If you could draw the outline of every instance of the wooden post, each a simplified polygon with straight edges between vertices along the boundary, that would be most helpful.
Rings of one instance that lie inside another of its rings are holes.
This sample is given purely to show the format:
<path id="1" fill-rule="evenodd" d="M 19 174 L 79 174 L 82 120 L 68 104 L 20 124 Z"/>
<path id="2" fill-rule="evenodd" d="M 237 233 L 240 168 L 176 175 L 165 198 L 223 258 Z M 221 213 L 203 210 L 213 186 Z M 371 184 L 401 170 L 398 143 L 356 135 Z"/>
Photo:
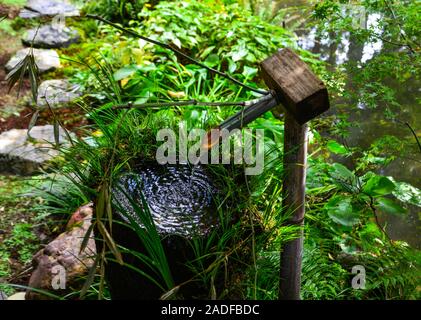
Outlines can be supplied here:
<path id="1" fill-rule="evenodd" d="M 273 91 L 275 98 L 285 109 L 284 149 L 283 162 L 285 175 L 283 182 L 283 214 L 290 216 L 286 224 L 303 226 L 305 210 L 305 190 L 307 155 L 307 136 L 308 128 L 306 122 L 321 114 L 329 108 L 329 102 L 326 88 L 323 83 L 291 49 L 282 49 L 274 55 L 263 61 L 261 65 L 262 75 L 266 83 Z M 281 259 L 279 293 L 279 299 L 300 300 L 301 266 L 303 246 L 303 233 L 302 228 L 298 237 L 282 246 L 281 251 Z"/>
<path id="2" fill-rule="evenodd" d="M 286 223 L 303 227 L 305 210 L 305 189 L 306 175 L 307 153 L 307 136 L 308 128 L 307 124 L 300 125 L 288 111 L 285 115 L 284 144 L 284 150 L 283 161 L 284 169 L 283 192 L 283 202 L 284 214 L 289 214 L 292 216 Z M 285 244 L 281 251 L 281 263 L 280 274 L 279 299 L 300 300 L 301 266 L 303 243 L 302 229 L 300 231 L 299 237 Z"/>

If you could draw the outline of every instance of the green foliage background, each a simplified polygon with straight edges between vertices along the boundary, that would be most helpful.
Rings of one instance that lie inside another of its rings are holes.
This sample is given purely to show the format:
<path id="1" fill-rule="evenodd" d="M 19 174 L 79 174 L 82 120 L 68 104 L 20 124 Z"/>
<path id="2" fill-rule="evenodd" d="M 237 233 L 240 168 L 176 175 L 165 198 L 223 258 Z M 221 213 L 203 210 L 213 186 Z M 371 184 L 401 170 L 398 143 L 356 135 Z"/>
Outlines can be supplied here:
<path id="1" fill-rule="evenodd" d="M 258 63 L 281 47 L 292 47 L 327 84 L 332 101 L 341 101 L 346 107 L 353 108 L 347 101 L 361 100 L 370 108 L 385 107 L 385 119 L 398 121 L 400 106 L 395 97 L 395 89 L 382 80 L 390 76 L 402 86 L 419 76 L 419 7 L 413 1 L 356 1 L 352 3 L 364 7 L 367 12 L 384 14 L 380 27 L 387 31 L 380 35 L 374 30 L 363 30 L 355 27 L 341 5 L 351 3 L 346 1 L 321 1 L 314 4 L 311 22 L 322 36 L 332 32 L 338 42 L 343 32 L 349 32 L 361 42 L 372 41 L 380 36 L 392 47 L 397 40 L 403 49 L 386 51 L 363 64 L 350 61 L 347 66 L 334 69 L 315 55 L 298 47 L 295 34 L 279 25 L 286 12 L 257 10 L 258 1 L 124 1 L 103 0 L 89 2 L 82 8 L 85 12 L 100 15 L 150 38 L 162 41 L 203 62 L 208 66 L 223 71 L 252 87 L 265 88 L 258 72 Z M 85 89 L 86 95 L 79 101 L 91 123 L 84 131 L 89 138 L 74 140 L 74 146 L 62 150 L 63 161 L 57 171 L 68 178 L 74 189 L 74 197 L 63 203 L 57 203 L 57 198 L 50 194 L 48 208 L 69 208 L 90 200 L 107 202 L 106 194 L 115 178 L 124 170 L 129 170 L 136 161 L 154 159 L 157 146 L 155 139 L 157 131 L 162 127 L 177 128 L 179 121 L 186 121 L 189 128 L 211 129 L 241 108 L 235 107 L 204 107 L 192 106 L 158 110 L 157 108 L 123 111 L 113 110 L 112 105 L 131 102 L 135 104 L 190 99 L 201 101 L 241 101 L 251 99 L 258 95 L 179 57 L 171 51 L 121 33 L 110 26 L 86 19 L 72 22 L 82 33 L 84 42 L 61 50 L 65 74 Z M 340 109 L 345 112 L 312 121 L 308 172 L 305 235 L 302 281 L 302 299 L 419 299 L 420 253 L 403 242 L 389 240 L 378 220 L 379 212 L 404 216 L 410 206 L 421 207 L 421 191 L 411 184 L 378 174 L 379 170 L 401 155 L 419 156 L 413 137 L 404 140 L 392 135 L 385 135 L 366 148 L 359 146 L 350 147 L 344 142 L 352 125 L 347 119 L 346 110 Z M 207 298 L 275 299 L 278 293 L 279 247 L 295 235 L 295 229 L 281 225 L 286 217 L 282 215 L 282 150 L 283 122 L 267 113 L 248 126 L 265 130 L 265 169 L 262 175 L 250 178 L 245 184 L 241 166 L 229 170 L 212 167 L 225 196 L 221 201 L 221 216 L 230 217 L 239 215 L 243 218 L 234 226 L 214 234 L 204 243 L 192 243 L 199 258 L 190 266 L 210 292 Z M 354 290 L 351 286 L 351 267 L 358 264 L 367 268 L 366 290 Z M 91 297 L 96 297 L 101 281 L 94 277 L 89 281 Z M 204 270 L 200 262 L 205 255 L 211 255 L 214 262 L 209 270 Z M 353 168 L 333 161 L 337 159 L 353 159 Z M 25 230 L 19 230 L 22 236 L 29 237 Z"/>

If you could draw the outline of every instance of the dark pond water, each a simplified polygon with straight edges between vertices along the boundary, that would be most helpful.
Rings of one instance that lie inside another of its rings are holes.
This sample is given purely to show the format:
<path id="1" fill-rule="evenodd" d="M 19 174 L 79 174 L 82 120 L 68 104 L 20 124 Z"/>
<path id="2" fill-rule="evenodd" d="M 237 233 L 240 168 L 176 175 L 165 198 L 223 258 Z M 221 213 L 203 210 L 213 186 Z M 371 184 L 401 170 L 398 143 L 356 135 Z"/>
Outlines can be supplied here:
<path id="1" fill-rule="evenodd" d="M 218 214 L 213 204 L 213 197 L 216 191 L 209 177 L 202 166 L 176 165 L 166 165 L 151 164 L 139 166 L 132 172 L 123 174 L 119 179 L 118 186 L 114 190 L 114 198 L 134 220 L 141 224 L 140 219 L 128 197 L 135 200 L 137 205 L 142 207 L 141 191 L 143 192 L 144 200 L 148 205 L 150 213 L 160 234 L 178 235 L 188 237 L 207 234 L 216 224 Z M 128 219 L 122 214 L 123 219 L 129 223 Z"/>
<path id="2" fill-rule="evenodd" d="M 319 54 L 321 59 L 328 62 L 332 67 L 345 66 L 347 61 L 365 63 L 377 55 L 382 53 L 385 49 L 381 40 L 360 44 L 350 33 L 344 33 L 342 39 L 339 43 L 332 41 L 338 37 L 331 35 L 322 39 L 317 36 L 316 28 L 312 27 L 306 22 L 312 7 L 311 1 L 274 1 L 281 4 L 281 7 L 288 8 L 289 13 L 286 17 L 286 27 L 296 30 L 299 46 L 312 52 Z M 385 120 L 385 107 L 381 105 L 376 108 L 369 108 L 360 101 L 356 99 L 346 102 L 338 100 L 331 101 L 331 114 L 348 114 L 350 122 L 356 126 L 350 128 L 350 134 L 346 141 L 349 146 L 369 147 L 375 140 L 387 134 L 394 135 L 403 140 L 413 139 L 411 132 L 401 124 Z M 403 84 L 394 83 L 391 79 L 386 78 L 383 82 L 397 91 L 396 100 L 401 106 L 396 117 L 404 122 L 408 122 L 419 135 L 421 126 L 421 107 L 419 102 L 421 90 L 420 82 L 411 79 Z M 414 247 L 421 248 L 420 224 L 421 202 L 419 206 L 410 206 L 408 214 L 402 217 L 382 214 L 380 218 L 391 238 L 405 240 Z M 377 172 L 386 176 L 391 176 L 397 181 L 406 182 L 421 189 L 421 158 L 419 153 L 415 153 L 410 157 L 399 157 L 387 166 Z M 356 21 L 364 28 L 378 28 L 378 20 L 382 18 L 380 14 L 366 14 L 356 9 Z M 355 90 L 349 80 L 346 84 L 346 90 Z M 333 159 L 343 162 L 350 167 L 349 159 Z M 349 72 L 350 79 L 353 73 Z M 352 10 L 347 14 L 353 14 Z"/>

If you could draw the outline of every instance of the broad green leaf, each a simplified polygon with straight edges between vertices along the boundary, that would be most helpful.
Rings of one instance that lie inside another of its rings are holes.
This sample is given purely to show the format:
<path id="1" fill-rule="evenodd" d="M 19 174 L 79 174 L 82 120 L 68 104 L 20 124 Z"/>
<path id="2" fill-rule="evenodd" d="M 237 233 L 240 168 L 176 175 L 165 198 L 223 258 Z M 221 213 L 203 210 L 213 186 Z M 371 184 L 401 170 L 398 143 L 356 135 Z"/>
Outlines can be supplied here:
<path id="1" fill-rule="evenodd" d="M 333 167 L 336 174 L 337 174 L 338 178 L 341 178 L 345 180 L 349 180 L 354 181 L 355 177 L 354 173 L 353 173 L 347 168 L 343 165 L 338 163 L 335 163 L 331 166 Z"/>
<path id="2" fill-rule="evenodd" d="M 335 222 L 342 225 L 347 226 L 352 226 L 359 222 L 359 217 L 358 213 L 353 210 L 353 207 L 351 202 L 351 198 L 346 198 L 342 196 L 336 196 L 331 198 L 329 202 L 325 205 L 325 209 L 326 209 L 330 218 Z"/>
<path id="3" fill-rule="evenodd" d="M 207 48 L 206 48 L 200 56 L 201 59 L 205 59 L 212 51 L 215 47 L 216 46 L 211 46 Z"/>
<path id="4" fill-rule="evenodd" d="M 114 79 L 117 81 L 121 80 L 130 76 L 134 74 L 138 69 L 135 65 L 128 65 L 130 66 L 126 66 L 118 70 L 114 73 Z"/>
<path id="5" fill-rule="evenodd" d="M 256 57 L 253 53 L 249 52 L 246 56 L 246 60 L 251 63 L 253 63 L 253 64 L 257 62 L 257 58 Z"/>
<path id="6" fill-rule="evenodd" d="M 376 206 L 382 211 L 387 213 L 399 215 L 400 214 L 405 214 L 406 212 L 406 210 L 399 205 L 397 203 L 390 199 L 381 197 L 382 198 L 377 199 L 377 201 Z"/>
<path id="7" fill-rule="evenodd" d="M 411 204 L 416 206 L 421 207 L 421 190 L 407 183 L 403 182 L 395 182 L 391 176 L 390 178 L 395 184 L 396 188 L 393 193 L 394 196 L 402 202 Z"/>
<path id="8" fill-rule="evenodd" d="M 327 148 L 333 153 L 340 154 L 345 154 L 347 153 L 347 149 L 341 144 L 334 140 L 329 140 L 327 144 Z"/>
<path id="9" fill-rule="evenodd" d="M 371 154 L 368 154 L 365 158 L 365 160 L 369 163 L 382 165 L 387 164 L 390 160 L 390 158 L 388 157 L 377 157 Z"/>
<path id="10" fill-rule="evenodd" d="M 153 71 L 157 69 L 157 66 L 153 63 L 147 63 L 149 64 L 145 64 L 140 66 L 136 66 L 136 69 L 146 73 L 147 72 Z"/>
<path id="11" fill-rule="evenodd" d="M 389 194 L 394 191 L 396 187 L 394 183 L 389 179 L 383 176 L 373 175 L 367 182 L 363 188 L 363 192 L 369 195 L 373 196 L 384 195 Z"/>
<path id="12" fill-rule="evenodd" d="M 134 103 L 135 105 L 142 104 L 146 103 L 149 99 L 150 98 L 146 96 L 142 96 L 138 98 L 134 101 Z"/>
<path id="13" fill-rule="evenodd" d="M 251 79 L 252 78 L 256 75 L 258 70 L 257 68 L 253 68 L 246 66 L 244 66 L 244 69 L 242 74 L 246 77 L 245 78 Z"/>
<path id="14" fill-rule="evenodd" d="M 228 70 L 230 73 L 234 73 L 237 68 L 237 66 L 235 62 L 231 59 L 228 59 Z"/>
<path id="15" fill-rule="evenodd" d="M 245 44 L 241 44 L 236 50 L 232 52 L 232 55 L 231 55 L 234 62 L 236 62 L 240 60 L 245 57 L 248 53 L 248 49 L 245 46 Z"/>
<path id="16" fill-rule="evenodd" d="M 267 40 L 263 38 L 259 37 L 258 37 L 253 38 L 260 44 L 264 46 L 265 47 L 269 47 L 269 44 Z"/>
<path id="17" fill-rule="evenodd" d="M 210 54 L 206 60 L 205 59 L 205 64 L 210 67 L 214 67 L 218 65 L 220 60 L 219 61 L 219 56 L 215 54 Z"/>
<path id="18" fill-rule="evenodd" d="M 180 50 L 181 48 L 181 41 L 177 38 L 173 38 L 172 41 Z"/>

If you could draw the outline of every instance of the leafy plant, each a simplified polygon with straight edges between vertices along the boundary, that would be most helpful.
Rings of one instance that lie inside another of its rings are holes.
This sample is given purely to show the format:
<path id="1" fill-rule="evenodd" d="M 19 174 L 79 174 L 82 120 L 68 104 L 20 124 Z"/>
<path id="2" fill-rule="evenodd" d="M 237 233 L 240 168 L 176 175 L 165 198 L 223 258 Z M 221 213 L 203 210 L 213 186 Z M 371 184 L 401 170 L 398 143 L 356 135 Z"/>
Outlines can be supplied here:
<path id="1" fill-rule="evenodd" d="M 132 217 L 131 213 L 127 212 L 119 201 L 113 199 L 114 204 L 119 212 L 120 212 L 129 220 L 131 228 L 133 228 L 142 244 L 146 249 L 147 254 L 143 254 L 131 251 L 142 263 L 157 273 L 158 279 L 155 280 L 155 277 L 147 274 L 143 271 L 139 270 L 140 273 L 159 286 L 164 291 L 175 291 L 175 285 L 163 247 L 161 243 L 161 238 L 156 228 L 155 223 L 151 214 L 146 200 L 142 197 L 140 203 L 133 199 L 122 186 L 117 185 L 115 189 L 122 193 L 129 202 L 137 217 Z M 138 181 L 138 185 L 142 185 L 142 181 Z M 172 295 L 167 293 L 168 297 Z"/>

